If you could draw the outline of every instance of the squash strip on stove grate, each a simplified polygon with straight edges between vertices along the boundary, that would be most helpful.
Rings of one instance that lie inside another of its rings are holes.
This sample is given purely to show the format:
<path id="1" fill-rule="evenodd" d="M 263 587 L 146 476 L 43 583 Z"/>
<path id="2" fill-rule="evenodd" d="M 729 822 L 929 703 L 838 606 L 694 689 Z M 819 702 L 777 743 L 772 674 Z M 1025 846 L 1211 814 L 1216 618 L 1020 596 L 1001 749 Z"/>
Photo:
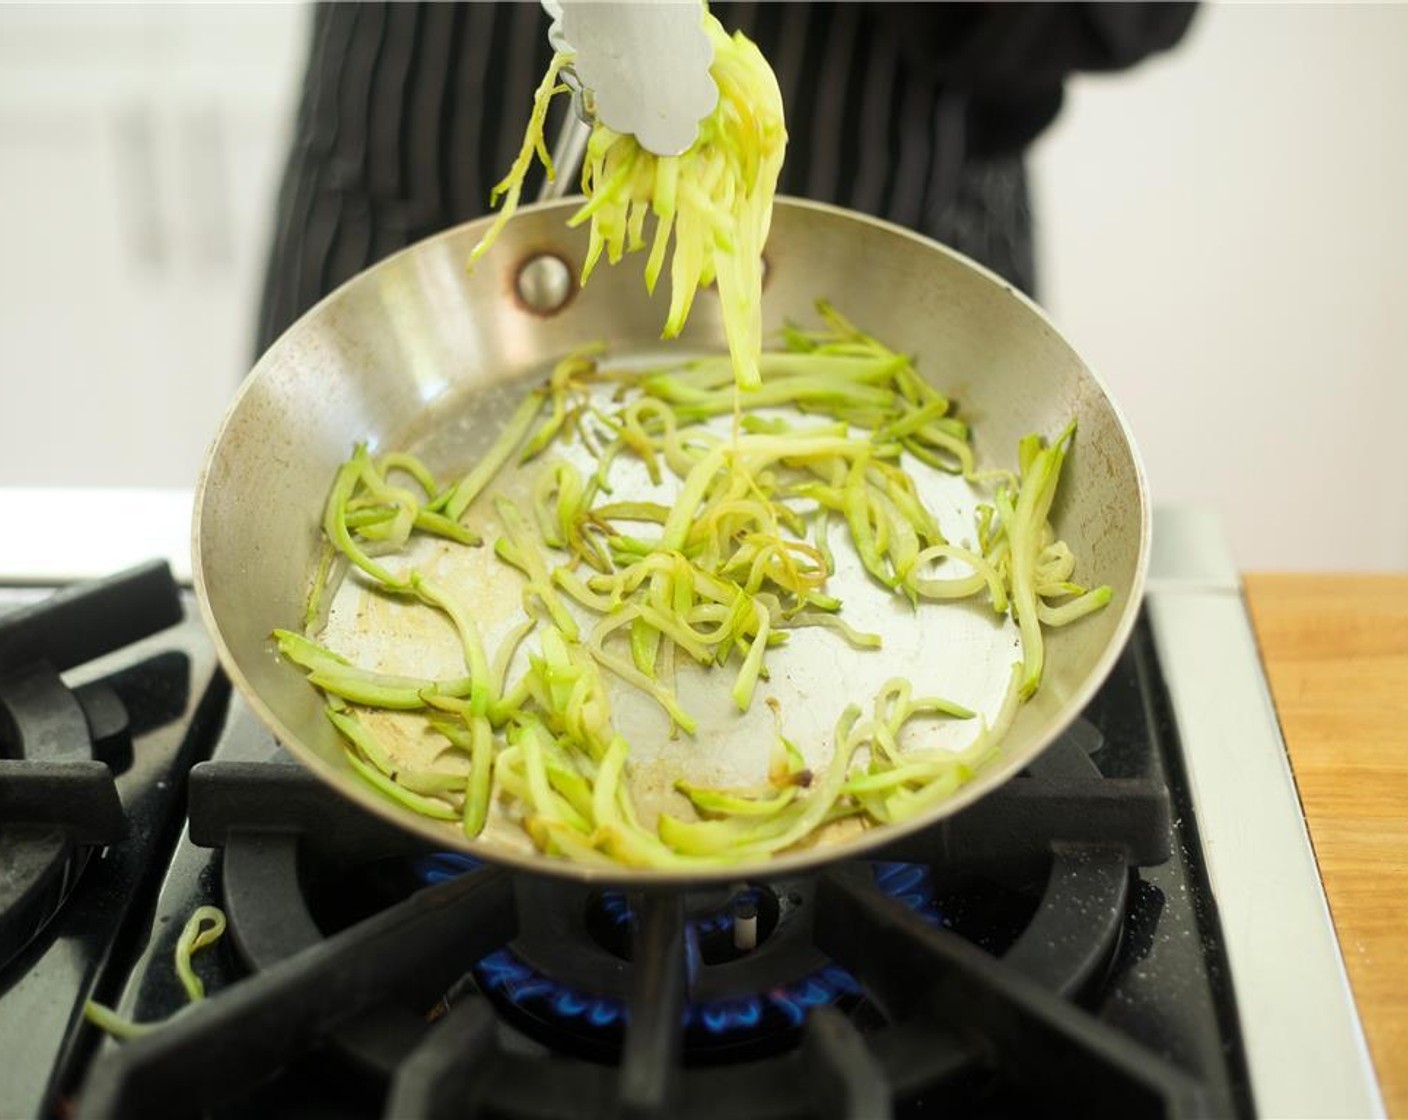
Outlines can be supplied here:
<path id="1" fill-rule="evenodd" d="M 105 1120 L 147 1117 L 156 1098 L 168 1113 L 192 1112 L 200 1102 L 220 1099 L 272 1073 L 339 1023 L 398 995 L 405 985 L 438 968 L 447 987 L 462 969 L 458 962 L 482 955 L 514 934 L 514 915 L 510 882 L 506 872 L 486 868 L 416 893 L 411 898 L 181 1012 L 161 1029 L 124 1044 L 96 1063 L 79 1102 L 78 1117 Z"/>

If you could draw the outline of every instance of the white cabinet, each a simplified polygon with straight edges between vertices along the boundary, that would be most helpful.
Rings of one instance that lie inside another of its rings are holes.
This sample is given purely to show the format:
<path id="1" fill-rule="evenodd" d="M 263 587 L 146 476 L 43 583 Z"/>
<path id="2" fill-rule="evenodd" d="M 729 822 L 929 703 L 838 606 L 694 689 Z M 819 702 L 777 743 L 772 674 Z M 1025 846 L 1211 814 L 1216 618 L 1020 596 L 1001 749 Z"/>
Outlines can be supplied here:
<path id="1" fill-rule="evenodd" d="M 0 485 L 190 486 L 220 416 L 251 359 L 256 308 L 274 203 L 299 89 L 309 21 L 307 8 L 291 5 L 0 7 L 0 315 Z"/>

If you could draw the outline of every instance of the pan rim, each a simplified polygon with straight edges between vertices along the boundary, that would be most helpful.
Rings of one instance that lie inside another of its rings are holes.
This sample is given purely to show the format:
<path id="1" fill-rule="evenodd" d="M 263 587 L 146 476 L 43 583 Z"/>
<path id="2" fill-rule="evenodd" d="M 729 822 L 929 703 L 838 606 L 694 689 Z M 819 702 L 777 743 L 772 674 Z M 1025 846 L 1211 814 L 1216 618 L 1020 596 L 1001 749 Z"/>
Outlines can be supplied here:
<path id="1" fill-rule="evenodd" d="M 977 273 L 1018 301 L 1070 349 L 1101 396 L 1130 455 L 1136 487 L 1139 524 L 1136 564 L 1111 636 L 1090 670 L 1048 723 L 1028 755 L 1002 758 L 937 806 L 907 821 L 865 828 L 833 843 L 815 844 L 767 858 L 734 864 L 684 869 L 587 864 L 498 846 L 457 835 L 443 824 L 401 809 L 365 783 L 347 782 L 345 772 L 302 743 L 298 734 L 278 717 L 247 679 L 210 606 L 202 546 L 208 486 L 216 459 L 241 404 L 284 341 L 352 285 L 438 243 L 462 237 L 493 222 L 493 214 L 456 225 L 407 246 L 348 279 L 316 303 L 284 331 L 257 360 L 232 399 L 208 447 L 196 484 L 191 526 L 192 580 L 202 621 L 209 633 L 221 666 L 240 697 L 281 746 L 339 796 L 346 797 L 383 820 L 434 845 L 521 873 L 595 885 L 670 888 L 789 877 L 847 859 L 857 858 L 936 825 L 999 788 L 1069 729 L 1106 681 L 1130 639 L 1141 612 L 1149 563 L 1152 520 L 1145 467 L 1125 414 L 1099 374 L 1084 359 L 1044 309 L 1005 278 L 947 245 L 894 223 L 831 204 L 778 195 L 777 207 L 830 215 L 906 238 L 948 257 Z M 572 212 L 581 200 L 570 198 L 523 206 L 518 213 Z"/>

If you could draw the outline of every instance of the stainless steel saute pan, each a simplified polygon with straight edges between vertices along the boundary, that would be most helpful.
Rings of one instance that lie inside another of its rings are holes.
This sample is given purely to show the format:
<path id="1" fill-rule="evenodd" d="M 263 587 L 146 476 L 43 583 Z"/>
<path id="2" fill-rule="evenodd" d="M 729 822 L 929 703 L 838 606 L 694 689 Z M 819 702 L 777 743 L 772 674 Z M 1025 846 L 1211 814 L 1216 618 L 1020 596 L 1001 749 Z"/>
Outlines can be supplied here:
<path id="1" fill-rule="evenodd" d="M 636 259 L 598 269 L 585 289 L 575 283 L 588 238 L 564 225 L 576 202 L 547 203 L 522 212 L 471 275 L 464 264 L 487 222 L 470 223 L 419 243 L 352 279 L 302 318 L 260 359 L 225 418 L 199 484 L 194 529 L 194 571 L 201 608 L 234 685 L 286 748 L 342 794 L 438 844 L 541 873 L 584 878 L 697 882 L 774 875 L 850 855 L 954 813 L 1016 773 L 1064 730 L 1101 684 L 1134 624 L 1143 584 L 1150 521 L 1142 472 L 1128 430 L 1105 389 L 1038 308 L 995 276 L 931 240 L 833 207 L 780 199 L 767 248 L 765 327 L 813 321 L 819 296 L 889 345 L 917 356 L 919 372 L 960 404 L 982 464 L 1015 468 L 1016 444 L 1029 431 L 1053 437 L 1074 417 L 1079 427 L 1051 519 L 1080 561 L 1076 577 L 1087 585 L 1111 584 L 1115 598 L 1104 611 L 1047 634 L 1047 670 L 1042 689 L 1019 712 L 998 759 L 946 802 L 900 826 L 831 828 L 808 847 L 755 864 L 693 874 L 577 865 L 544 856 L 508 829 L 489 828 L 478 840 L 387 801 L 350 768 L 319 696 L 275 650 L 270 631 L 299 626 L 320 546 L 320 517 L 332 476 L 356 442 L 418 451 L 446 479 L 470 467 L 526 392 L 567 352 L 599 340 L 619 360 L 724 349 L 716 297 L 701 292 L 684 336 L 668 348 L 658 340 L 667 292 L 647 298 Z M 840 591 L 854 622 L 887 634 L 885 650 L 858 654 L 824 631 L 781 647 L 769 684 L 808 759 L 824 766 L 830 729 L 846 700 L 869 704 L 876 680 L 906 675 L 920 694 L 939 694 L 991 714 L 1017 655 L 1012 627 L 980 604 L 909 607 L 867 598 L 863 580 Z M 633 745 L 633 785 L 647 812 L 679 774 L 716 784 L 759 766 L 773 727 L 764 704 L 714 719 L 695 739 L 670 737 L 623 701 L 619 716 Z M 358 656 L 373 658 L 389 633 L 433 663 L 444 635 L 409 633 L 393 607 L 370 598 L 339 603 L 329 629 Z M 517 596 L 494 584 L 487 561 L 457 576 L 489 639 L 517 611 Z M 947 531 L 962 504 L 942 489 L 930 496 Z M 689 695 L 705 709 L 712 693 L 705 682 Z"/>

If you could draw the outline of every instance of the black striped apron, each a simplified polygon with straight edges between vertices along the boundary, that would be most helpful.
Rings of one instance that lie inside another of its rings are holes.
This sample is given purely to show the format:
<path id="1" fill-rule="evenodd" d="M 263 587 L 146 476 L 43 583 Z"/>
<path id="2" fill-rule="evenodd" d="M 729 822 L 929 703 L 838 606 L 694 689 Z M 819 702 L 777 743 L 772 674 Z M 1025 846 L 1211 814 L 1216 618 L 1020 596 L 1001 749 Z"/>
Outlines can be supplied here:
<path id="1" fill-rule="evenodd" d="M 486 212 L 489 193 L 519 149 L 533 91 L 550 59 L 545 18 L 537 2 L 457 4 L 322 4 L 314 10 L 310 57 L 292 148 L 281 189 L 256 342 L 260 351 L 319 298 L 365 267 L 413 241 Z M 965 102 L 905 67 L 894 31 L 876 26 L 862 4 L 746 3 L 711 4 L 726 29 L 741 29 L 756 41 L 777 72 L 784 99 L 790 140 L 780 191 L 844 205 L 903 224 L 952 245 L 1031 292 L 1035 282 L 1026 176 L 1020 156 L 974 160 L 964 145 Z M 553 137 L 567 102 L 560 97 L 547 124 Z M 536 167 L 524 190 L 533 198 L 542 173 Z"/>

